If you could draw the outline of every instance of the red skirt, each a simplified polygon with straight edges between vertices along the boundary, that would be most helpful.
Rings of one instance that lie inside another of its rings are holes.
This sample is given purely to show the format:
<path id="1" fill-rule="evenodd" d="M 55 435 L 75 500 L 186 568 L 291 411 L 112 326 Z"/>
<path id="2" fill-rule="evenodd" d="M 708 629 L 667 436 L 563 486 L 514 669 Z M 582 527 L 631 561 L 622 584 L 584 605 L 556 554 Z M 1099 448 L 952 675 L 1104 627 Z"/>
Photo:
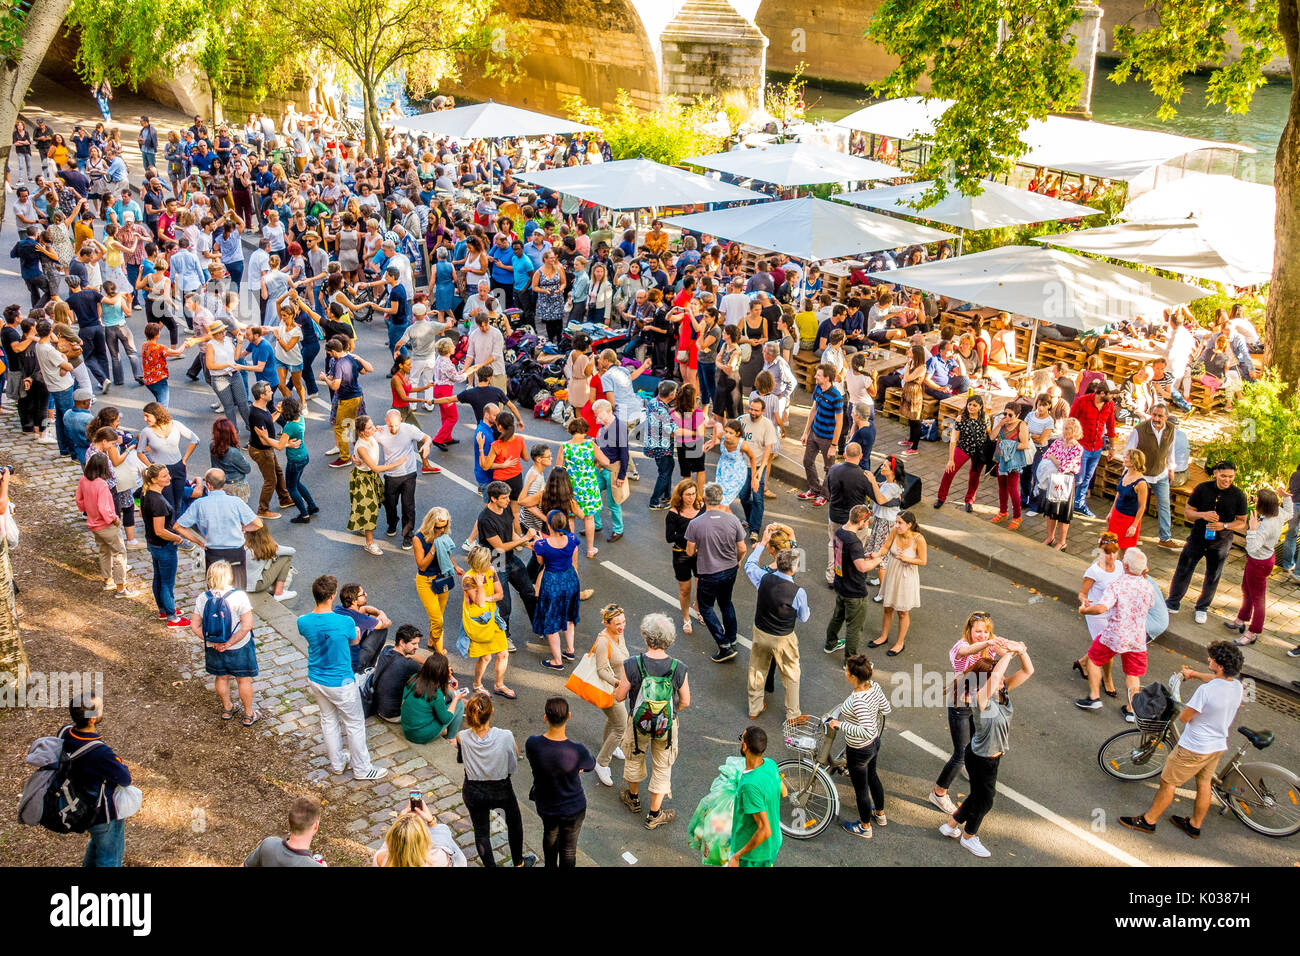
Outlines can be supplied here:
<path id="1" fill-rule="evenodd" d="M 1107 530 L 1117 535 L 1119 546 L 1122 550 L 1138 546 L 1141 529 L 1141 516 L 1126 516 L 1112 509 Z M 1129 535 L 1128 530 L 1136 522 L 1137 526 L 1136 533 Z"/>

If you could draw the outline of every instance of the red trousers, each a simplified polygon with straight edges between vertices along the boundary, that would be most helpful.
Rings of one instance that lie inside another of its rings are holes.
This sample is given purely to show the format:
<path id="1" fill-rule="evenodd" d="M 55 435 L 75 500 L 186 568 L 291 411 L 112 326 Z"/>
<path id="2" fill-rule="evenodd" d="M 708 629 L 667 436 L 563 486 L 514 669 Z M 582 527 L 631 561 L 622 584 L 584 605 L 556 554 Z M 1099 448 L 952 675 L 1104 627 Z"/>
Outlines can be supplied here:
<path id="1" fill-rule="evenodd" d="M 1253 635 L 1258 636 L 1262 633 L 1264 622 L 1267 580 L 1275 563 L 1275 557 L 1271 555 L 1265 559 L 1247 558 L 1242 581 L 1243 601 L 1236 620 L 1248 624 L 1248 631 Z"/>
<path id="2" fill-rule="evenodd" d="M 1008 496 L 1010 496 L 1012 507 L 1012 516 L 1018 520 L 1021 516 L 1021 507 L 1019 487 L 1020 471 L 998 476 L 999 512 L 1004 514 L 1008 512 Z"/>
<path id="3" fill-rule="evenodd" d="M 440 443 L 448 442 L 454 435 L 454 428 L 458 420 L 458 410 L 455 403 L 439 404 L 440 416 L 440 427 L 433 440 Z M 436 399 L 454 394 L 453 386 L 449 385 L 435 385 L 433 395 Z"/>
<path id="4" fill-rule="evenodd" d="M 971 460 L 968 482 L 968 486 L 964 500 L 968 503 L 973 503 L 978 488 L 982 468 L 973 462 L 965 452 L 959 448 L 954 451 L 955 466 L 952 472 L 945 472 L 941 481 L 936 500 L 942 502 L 946 501 L 953 478 L 961 469 L 964 464 Z"/>

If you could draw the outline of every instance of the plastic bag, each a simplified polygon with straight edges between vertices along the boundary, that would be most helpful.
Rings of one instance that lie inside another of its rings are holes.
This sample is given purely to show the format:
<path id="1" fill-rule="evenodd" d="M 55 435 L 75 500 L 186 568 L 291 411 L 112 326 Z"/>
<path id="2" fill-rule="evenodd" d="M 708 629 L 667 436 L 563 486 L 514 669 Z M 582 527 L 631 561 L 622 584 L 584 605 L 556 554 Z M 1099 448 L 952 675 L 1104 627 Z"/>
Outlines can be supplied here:
<path id="1" fill-rule="evenodd" d="M 700 851 L 703 864 L 713 866 L 725 866 L 730 856 L 733 807 L 741 776 L 745 768 L 744 757 L 731 756 L 718 768 L 719 773 L 698 805 L 690 821 L 688 828 L 690 847 Z"/>

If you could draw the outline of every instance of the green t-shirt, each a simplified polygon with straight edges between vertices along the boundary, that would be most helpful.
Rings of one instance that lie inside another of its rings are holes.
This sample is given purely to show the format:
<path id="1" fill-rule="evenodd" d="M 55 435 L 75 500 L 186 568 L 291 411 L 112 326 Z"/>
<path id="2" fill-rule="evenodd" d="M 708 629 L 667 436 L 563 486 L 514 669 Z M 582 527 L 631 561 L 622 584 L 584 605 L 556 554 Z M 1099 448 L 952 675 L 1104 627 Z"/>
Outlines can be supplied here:
<path id="1" fill-rule="evenodd" d="M 731 849 L 733 853 L 746 845 L 758 828 L 752 814 L 766 811 L 771 834 L 767 839 L 742 857 L 739 863 L 743 866 L 772 866 L 783 841 L 779 824 L 781 793 L 781 778 L 775 761 L 765 757 L 760 766 L 742 774 L 733 806 L 733 822 Z"/>
<path id="2" fill-rule="evenodd" d="M 282 431 L 291 438 L 297 438 L 301 443 L 298 447 L 288 447 L 285 452 L 287 461 L 300 462 L 305 462 L 309 460 L 309 453 L 305 439 L 303 419 L 299 418 L 295 421 L 283 423 Z"/>

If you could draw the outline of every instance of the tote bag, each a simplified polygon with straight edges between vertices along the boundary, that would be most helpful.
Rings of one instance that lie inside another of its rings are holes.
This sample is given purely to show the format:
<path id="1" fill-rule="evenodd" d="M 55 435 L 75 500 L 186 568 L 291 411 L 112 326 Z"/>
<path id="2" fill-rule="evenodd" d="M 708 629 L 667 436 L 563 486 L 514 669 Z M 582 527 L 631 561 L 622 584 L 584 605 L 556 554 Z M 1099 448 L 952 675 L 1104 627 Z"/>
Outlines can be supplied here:
<path id="1" fill-rule="evenodd" d="M 592 649 L 582 657 L 565 684 L 566 689 L 600 709 L 608 708 L 614 704 L 613 692 L 614 688 L 603 680 L 598 673 L 595 660 L 595 643 Z"/>

